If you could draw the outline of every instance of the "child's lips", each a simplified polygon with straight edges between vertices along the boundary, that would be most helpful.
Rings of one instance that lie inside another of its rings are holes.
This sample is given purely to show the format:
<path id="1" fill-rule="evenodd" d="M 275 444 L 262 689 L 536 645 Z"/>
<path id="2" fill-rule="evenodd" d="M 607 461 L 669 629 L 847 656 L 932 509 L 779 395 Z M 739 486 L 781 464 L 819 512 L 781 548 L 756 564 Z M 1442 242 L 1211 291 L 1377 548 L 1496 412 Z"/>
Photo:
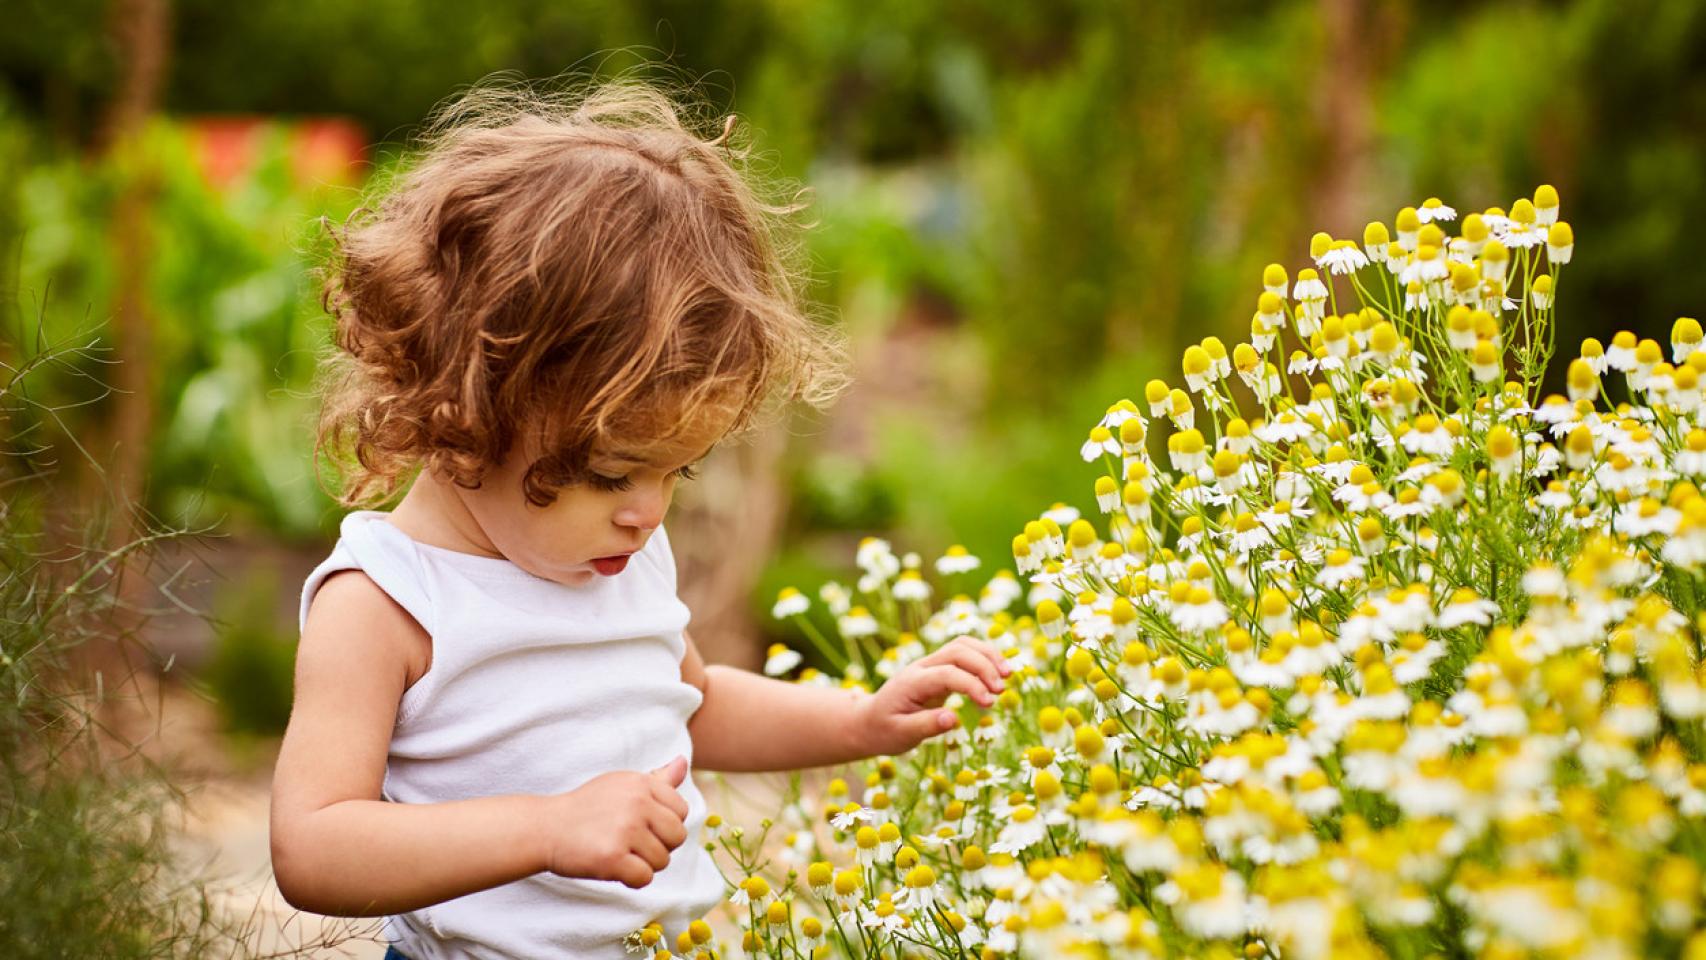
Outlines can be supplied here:
<path id="1" fill-rule="evenodd" d="M 590 561 L 596 571 L 603 575 L 610 576 L 621 572 L 627 564 L 630 554 L 622 554 L 609 557 L 597 558 Z"/>

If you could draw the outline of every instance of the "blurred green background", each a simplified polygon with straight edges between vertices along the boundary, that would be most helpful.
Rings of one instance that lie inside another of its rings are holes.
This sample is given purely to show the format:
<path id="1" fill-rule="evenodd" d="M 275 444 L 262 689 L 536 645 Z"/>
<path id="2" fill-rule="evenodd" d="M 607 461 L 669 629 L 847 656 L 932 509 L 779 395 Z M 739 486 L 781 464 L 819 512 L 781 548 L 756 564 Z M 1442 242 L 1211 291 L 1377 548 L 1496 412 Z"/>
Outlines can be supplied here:
<path id="1" fill-rule="evenodd" d="M 214 0 L 10 0 L 0 41 L 0 281 L 9 309 L 0 359 L 17 366 L 53 340 L 99 336 L 117 363 L 62 367 L 37 386 L 37 416 L 62 416 L 157 517 L 222 533 L 201 555 L 218 636 L 199 640 L 170 626 L 161 643 L 195 662 L 222 699 L 230 727 L 264 734 L 284 721 L 299 576 L 326 551 L 340 512 L 316 485 L 311 458 L 314 362 L 329 332 L 311 269 L 324 241 L 315 218 L 348 216 L 368 175 L 388 164 L 435 103 L 497 70 L 537 79 L 572 70 L 699 79 L 701 96 L 746 121 L 775 172 L 814 188 L 813 290 L 854 338 L 859 386 L 830 413 L 789 425 L 779 449 L 742 462 L 771 476 L 766 500 L 721 506 L 738 522 L 764 512 L 744 577 L 723 586 L 719 658 L 747 663 L 777 629 L 766 613 L 777 587 L 847 576 L 856 537 L 875 532 L 930 559 L 954 541 L 1003 566 L 1012 533 L 1052 502 L 1094 503 L 1075 447 L 1106 405 L 1176 371 L 1181 347 L 1213 332 L 1231 343 L 1245 336 L 1263 264 L 1303 267 L 1314 229 L 1358 237 L 1364 223 L 1436 194 L 1463 211 L 1510 203 L 1544 181 L 1557 185 L 1580 244 L 1561 286 L 1562 347 L 1624 327 L 1662 339 L 1675 316 L 1702 314 L 1706 282 L 1692 234 L 1706 219 L 1706 4 L 1692 0 L 1509 2 L 912 3 L 887 0 L 657 2 Z M 90 375 L 120 388 L 99 401 L 56 411 L 55 381 L 75 398 Z"/>

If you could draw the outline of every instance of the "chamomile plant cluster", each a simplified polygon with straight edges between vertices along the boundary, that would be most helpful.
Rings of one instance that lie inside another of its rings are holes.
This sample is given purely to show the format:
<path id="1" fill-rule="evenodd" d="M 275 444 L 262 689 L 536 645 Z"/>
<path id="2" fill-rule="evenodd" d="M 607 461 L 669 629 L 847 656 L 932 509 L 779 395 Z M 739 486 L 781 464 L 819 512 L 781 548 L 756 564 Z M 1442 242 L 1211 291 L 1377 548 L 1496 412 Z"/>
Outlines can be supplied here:
<path id="1" fill-rule="evenodd" d="M 1056 504 L 1013 538 L 1014 567 L 971 587 L 977 561 L 953 550 L 927 571 L 875 539 L 859 547 L 857 586 L 783 592 L 774 613 L 797 623 L 834 675 L 804 668 L 792 650 L 772 649 L 767 667 L 805 682 L 874 686 L 907 662 L 963 634 L 995 643 L 1017 668 L 994 706 L 902 757 L 878 758 L 816 797 L 788 800 L 763 837 L 720 835 L 744 929 L 728 954 L 771 957 L 1543 957 L 1705 956 L 1706 672 L 1702 666 L 1706 449 L 1701 325 L 1677 319 L 1668 345 L 1627 334 L 1583 342 L 1558 395 L 1541 389 L 1554 344 L 1554 302 L 1574 245 L 1553 189 L 1463 218 L 1435 198 L 1367 228 L 1361 242 L 1316 234 L 1307 269 L 1266 268 L 1247 341 L 1229 349 L 1212 337 L 1184 351 L 1179 382 L 1149 381 L 1138 400 L 1112 404 L 1077 451 L 1096 469 L 1092 516 Z M 657 947 L 709 948 L 653 930 Z"/>

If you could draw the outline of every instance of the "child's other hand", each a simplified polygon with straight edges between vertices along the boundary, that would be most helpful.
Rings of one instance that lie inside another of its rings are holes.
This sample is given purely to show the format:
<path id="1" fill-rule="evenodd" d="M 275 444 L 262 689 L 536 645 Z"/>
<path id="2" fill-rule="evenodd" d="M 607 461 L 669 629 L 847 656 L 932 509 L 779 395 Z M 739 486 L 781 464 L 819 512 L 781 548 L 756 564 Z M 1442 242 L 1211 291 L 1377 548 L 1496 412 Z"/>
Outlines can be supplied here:
<path id="1" fill-rule="evenodd" d="M 620 881 L 634 890 L 645 886 L 669 863 L 669 852 L 682 844 L 686 837 L 685 821 L 690 808 L 677 789 L 686 777 L 687 760 L 679 755 L 669 763 L 648 773 L 620 771 L 597 776 L 572 792 L 546 797 L 546 870 L 561 876 Z"/>
<path id="2" fill-rule="evenodd" d="M 870 696 L 860 701 L 854 720 L 857 735 L 866 755 L 895 755 L 907 751 L 924 740 L 954 727 L 959 722 L 954 710 L 940 708 L 952 692 L 962 693 L 982 707 L 989 707 L 1004 688 L 1003 678 L 1013 670 L 992 644 L 962 636 L 904 667 Z"/>

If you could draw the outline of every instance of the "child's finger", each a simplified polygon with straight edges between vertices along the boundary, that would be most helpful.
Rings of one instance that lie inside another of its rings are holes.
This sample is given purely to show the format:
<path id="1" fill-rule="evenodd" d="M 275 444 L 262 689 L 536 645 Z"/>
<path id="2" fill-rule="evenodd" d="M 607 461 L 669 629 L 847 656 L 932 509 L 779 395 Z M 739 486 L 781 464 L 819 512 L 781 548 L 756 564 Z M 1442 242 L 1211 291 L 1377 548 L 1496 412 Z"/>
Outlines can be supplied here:
<path id="1" fill-rule="evenodd" d="M 632 853 L 641 857 L 653 871 L 661 871 L 668 865 L 670 858 L 668 849 L 660 838 L 651 832 L 644 832 L 632 841 Z"/>
<path id="2" fill-rule="evenodd" d="M 1011 673 L 1013 668 L 1006 658 L 991 642 L 969 638 L 963 638 L 974 648 L 990 659 L 1000 675 L 1005 676 Z"/>
<path id="3" fill-rule="evenodd" d="M 673 812 L 654 808 L 648 819 L 648 824 L 652 834 L 670 850 L 676 849 L 685 841 L 687 834 L 683 818 L 677 817 Z"/>
<path id="4" fill-rule="evenodd" d="M 661 805 L 683 821 L 689 815 L 689 807 L 687 802 L 676 789 L 657 778 L 652 778 L 651 793 L 654 799 Z"/>
<path id="5" fill-rule="evenodd" d="M 931 708 L 907 715 L 901 719 L 900 726 L 913 743 L 938 735 L 958 725 L 960 719 L 952 710 L 940 708 Z"/>
<path id="6" fill-rule="evenodd" d="M 638 889 L 650 884 L 655 874 L 649 864 L 637 854 L 630 852 L 619 861 L 613 871 L 616 879 L 633 889 Z"/>
<path id="7" fill-rule="evenodd" d="M 936 653 L 938 663 L 945 663 L 957 666 L 980 677 L 991 692 L 998 693 L 1004 689 L 1004 683 L 994 662 L 984 655 L 983 651 L 968 643 L 962 644 L 956 641 L 939 649 Z"/>
<path id="8" fill-rule="evenodd" d="M 672 788 L 679 787 L 685 778 L 687 767 L 687 763 L 685 757 L 677 755 L 670 763 L 650 771 L 653 776 L 661 778 Z"/>
<path id="9" fill-rule="evenodd" d="M 994 645 L 986 641 L 967 636 L 961 636 L 948 646 L 961 646 L 971 650 L 989 660 L 999 674 L 1004 676 L 1012 672 L 1012 667 Z"/>
<path id="10" fill-rule="evenodd" d="M 918 674 L 918 693 L 920 702 L 933 703 L 940 697 L 956 691 L 964 694 L 986 708 L 994 703 L 994 696 L 985 686 L 981 679 L 956 664 L 943 664 L 926 668 Z"/>

